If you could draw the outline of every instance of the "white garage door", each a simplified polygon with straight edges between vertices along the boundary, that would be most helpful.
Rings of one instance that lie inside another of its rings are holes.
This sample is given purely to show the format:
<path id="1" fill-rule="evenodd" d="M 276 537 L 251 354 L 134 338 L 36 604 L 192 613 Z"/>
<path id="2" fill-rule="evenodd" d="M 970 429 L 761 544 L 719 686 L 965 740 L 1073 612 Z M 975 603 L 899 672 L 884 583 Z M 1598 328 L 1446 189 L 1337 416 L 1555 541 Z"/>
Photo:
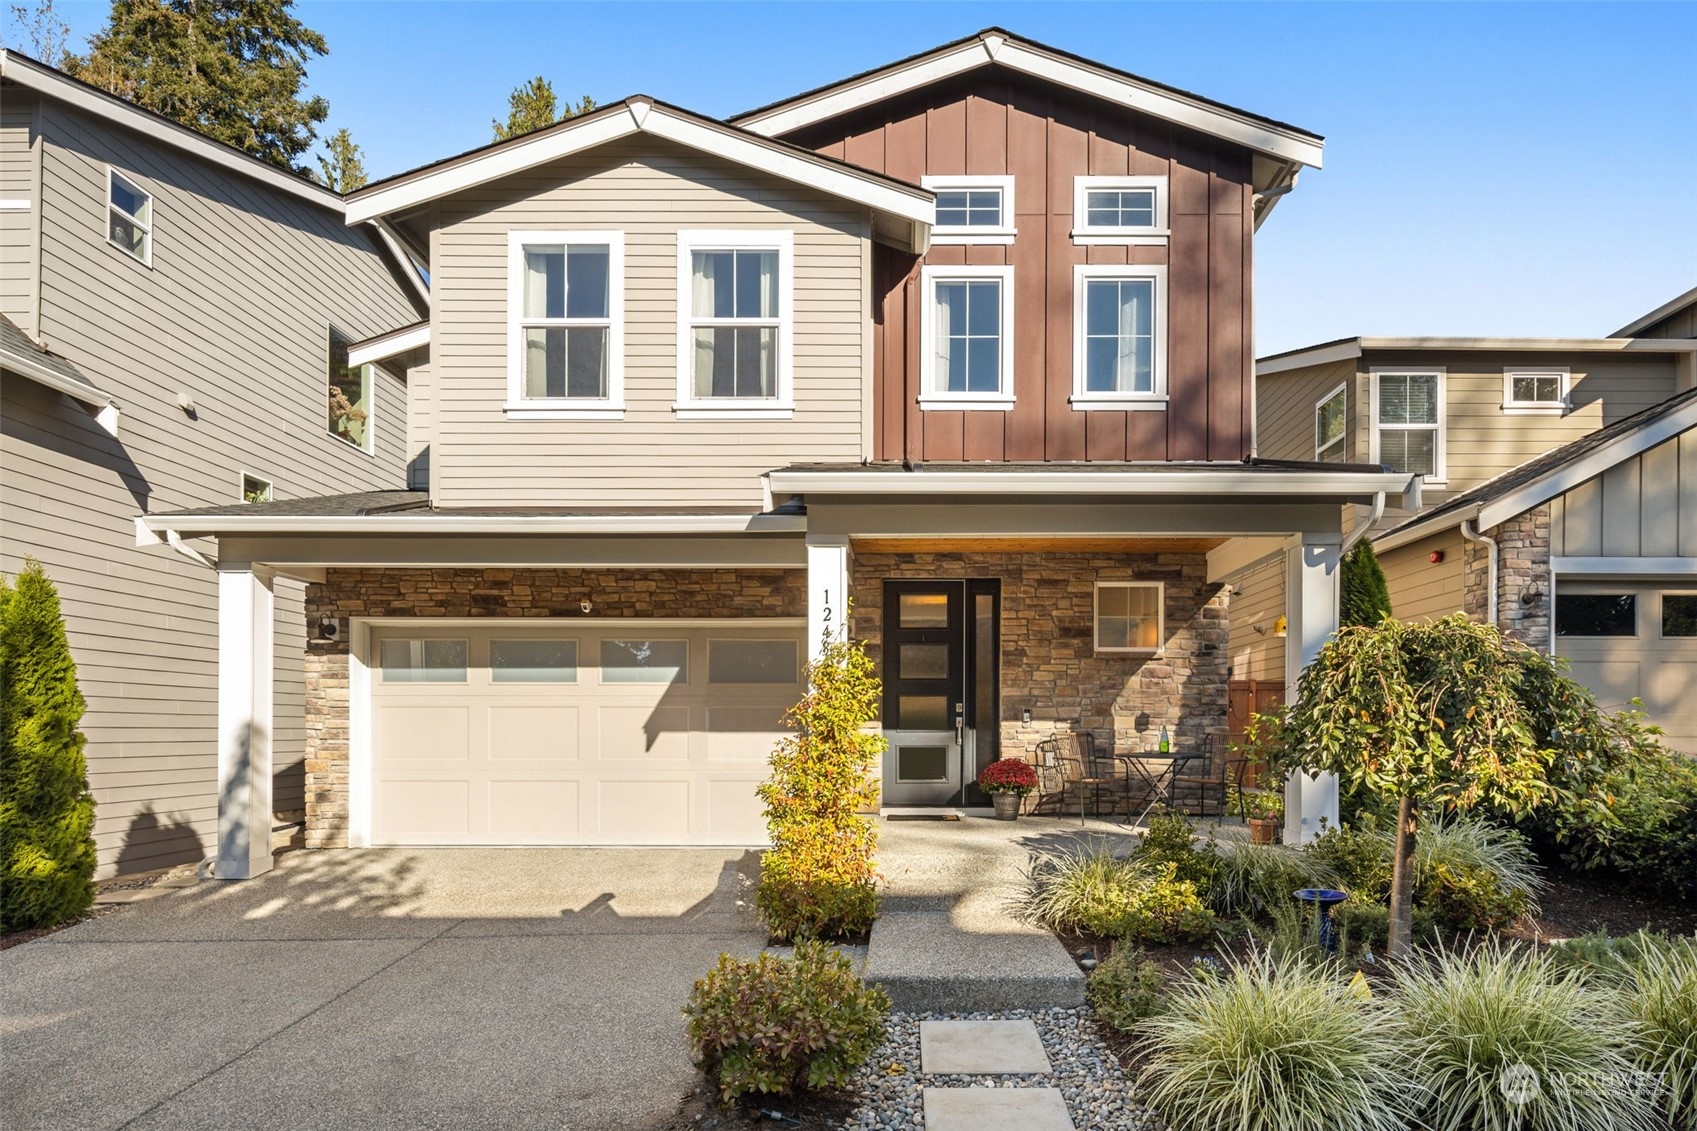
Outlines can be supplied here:
<path id="1" fill-rule="evenodd" d="M 1558 584 L 1556 608 L 1556 653 L 1571 660 L 1572 675 L 1594 690 L 1605 707 L 1618 708 L 1628 706 L 1633 698 L 1641 699 L 1649 719 L 1666 730 L 1664 742 L 1677 749 L 1697 753 L 1697 586 L 1649 582 L 1578 582 Z"/>
<path id="2" fill-rule="evenodd" d="M 592 628 L 499 623 L 465 627 L 377 627 L 372 645 L 372 844 L 487 844 L 760 844 L 767 839 L 755 786 L 765 777 L 768 754 L 782 734 L 781 716 L 801 693 L 802 628 L 734 620 L 711 628 L 639 622 Z"/>

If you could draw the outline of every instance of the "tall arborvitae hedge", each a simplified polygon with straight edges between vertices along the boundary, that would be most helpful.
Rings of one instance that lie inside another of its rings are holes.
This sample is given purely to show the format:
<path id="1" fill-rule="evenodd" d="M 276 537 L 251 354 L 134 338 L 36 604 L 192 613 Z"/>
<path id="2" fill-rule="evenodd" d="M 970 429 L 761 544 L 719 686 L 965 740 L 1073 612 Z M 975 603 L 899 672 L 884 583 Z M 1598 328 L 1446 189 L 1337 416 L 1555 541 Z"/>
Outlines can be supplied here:
<path id="1" fill-rule="evenodd" d="M 1392 612 L 1386 577 L 1368 540 L 1362 539 L 1343 560 L 1340 581 L 1340 625 L 1372 627 Z"/>
<path id="2" fill-rule="evenodd" d="M 81 915 L 93 904 L 96 851 L 92 836 L 95 805 L 87 783 L 84 737 L 78 728 L 85 707 L 68 644 L 56 590 L 39 564 L 31 560 L 11 584 L 0 575 L 0 932 L 50 926 Z"/>

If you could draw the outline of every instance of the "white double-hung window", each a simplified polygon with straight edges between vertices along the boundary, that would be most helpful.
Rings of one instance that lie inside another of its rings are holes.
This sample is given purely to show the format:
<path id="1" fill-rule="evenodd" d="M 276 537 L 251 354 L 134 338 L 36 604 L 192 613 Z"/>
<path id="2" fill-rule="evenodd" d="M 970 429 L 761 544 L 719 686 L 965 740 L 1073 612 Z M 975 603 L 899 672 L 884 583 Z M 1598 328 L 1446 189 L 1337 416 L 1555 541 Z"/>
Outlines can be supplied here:
<path id="1" fill-rule="evenodd" d="M 1010 410 L 1013 404 L 1013 268 L 1009 266 L 925 266 L 921 272 L 922 292 L 920 362 L 921 391 L 919 397 L 922 410 L 965 409 Z"/>
<path id="2" fill-rule="evenodd" d="M 561 419 L 619 416 L 623 411 L 623 233 L 616 231 L 509 232 L 509 377 L 506 410 L 509 416 Z"/>
<path id="3" fill-rule="evenodd" d="M 1074 267 L 1074 377 L 1071 403 L 1078 410 L 1160 408 L 1166 403 L 1165 292 L 1165 266 L 1079 265 Z"/>
<path id="4" fill-rule="evenodd" d="M 153 198 L 146 190 L 114 169 L 108 168 L 108 239 L 111 244 L 142 263 L 151 266 L 151 247 Z"/>
<path id="5" fill-rule="evenodd" d="M 793 233 L 788 230 L 751 230 L 747 231 L 679 231 L 678 236 L 678 395 L 675 410 L 680 419 L 698 418 L 789 419 L 794 408 L 791 366 L 793 323 Z"/>
<path id="6" fill-rule="evenodd" d="M 1372 369 L 1372 430 L 1370 460 L 1399 472 L 1422 474 L 1430 482 L 1440 483 L 1445 480 L 1444 369 L 1413 370 L 1378 368 Z"/>

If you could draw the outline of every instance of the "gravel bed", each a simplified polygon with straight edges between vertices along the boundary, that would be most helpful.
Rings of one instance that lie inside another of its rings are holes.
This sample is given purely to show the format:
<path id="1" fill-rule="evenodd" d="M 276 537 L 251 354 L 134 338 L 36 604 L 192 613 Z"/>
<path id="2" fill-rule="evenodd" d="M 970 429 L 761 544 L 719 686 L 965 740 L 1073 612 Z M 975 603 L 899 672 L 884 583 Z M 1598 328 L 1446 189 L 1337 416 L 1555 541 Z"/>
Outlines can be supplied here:
<path id="1" fill-rule="evenodd" d="M 1115 1055 L 1096 1038 L 1089 1008 L 1022 1011 L 958 1013 L 891 1013 L 886 1023 L 887 1039 L 862 1068 L 852 1088 L 861 1095 L 860 1105 L 842 1127 L 859 1131 L 912 1131 L 923 1126 L 922 1090 L 926 1087 L 1056 1087 L 1062 1092 L 1077 1131 L 1096 1129 L 1119 1131 L 1158 1131 L 1160 1124 L 1133 1096 L 1133 1088 Z M 1052 1066 L 1049 1074 L 986 1075 L 920 1074 L 920 1022 L 926 1020 L 1015 1020 L 1028 1018 L 1034 1022 Z"/>

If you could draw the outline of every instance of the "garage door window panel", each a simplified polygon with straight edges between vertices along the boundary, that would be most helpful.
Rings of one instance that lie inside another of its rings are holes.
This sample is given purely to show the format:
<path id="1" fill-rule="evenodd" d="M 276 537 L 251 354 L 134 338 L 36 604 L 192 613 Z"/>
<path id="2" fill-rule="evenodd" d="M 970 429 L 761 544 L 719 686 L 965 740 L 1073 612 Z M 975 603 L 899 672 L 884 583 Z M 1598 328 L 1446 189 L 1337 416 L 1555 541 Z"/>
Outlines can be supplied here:
<path id="1" fill-rule="evenodd" d="M 1556 635 L 1571 637 L 1636 637 L 1636 596 L 1632 594 L 1588 594 L 1559 594 L 1556 601 Z"/>
<path id="2" fill-rule="evenodd" d="M 380 645 L 380 667 L 384 683 L 465 683 L 467 679 L 467 641 L 463 639 L 386 639 Z"/>
<path id="3" fill-rule="evenodd" d="M 602 684 L 655 683 L 688 683 L 688 642 L 684 640 L 646 640 L 606 639 L 601 642 L 600 653 L 601 680 Z"/>
<path id="4" fill-rule="evenodd" d="M 1681 594 L 1667 593 L 1662 595 L 1661 634 L 1664 638 L 1697 638 L 1697 594 Z"/>
<path id="5" fill-rule="evenodd" d="M 578 646 L 576 640 L 492 640 L 491 645 L 491 681 L 497 683 L 576 683 L 578 676 Z"/>
<path id="6" fill-rule="evenodd" d="M 712 684 L 795 684 L 798 679 L 798 647 L 794 640 L 710 639 L 708 643 L 708 682 Z"/>

